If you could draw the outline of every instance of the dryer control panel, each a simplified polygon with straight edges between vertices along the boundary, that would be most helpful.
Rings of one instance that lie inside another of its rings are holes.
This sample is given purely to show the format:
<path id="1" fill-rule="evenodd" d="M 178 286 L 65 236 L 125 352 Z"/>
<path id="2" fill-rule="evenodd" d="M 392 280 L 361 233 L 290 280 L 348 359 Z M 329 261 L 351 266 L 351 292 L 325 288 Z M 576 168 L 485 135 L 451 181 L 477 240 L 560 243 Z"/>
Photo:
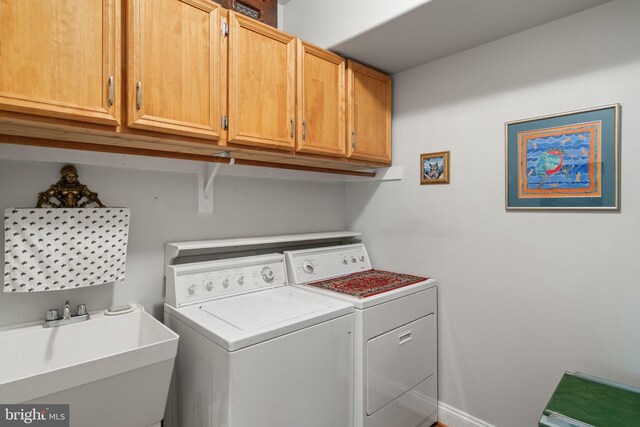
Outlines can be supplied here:
<path id="1" fill-rule="evenodd" d="M 346 245 L 284 252 L 286 259 L 288 277 L 290 282 L 294 284 L 303 284 L 332 278 L 372 269 L 372 266 L 367 251 L 363 244 Z"/>
<path id="2" fill-rule="evenodd" d="M 174 307 L 178 307 L 239 294 L 256 291 L 261 289 L 282 286 L 287 283 L 286 269 L 283 254 L 272 254 L 223 260 L 211 261 L 169 266 L 167 273 L 167 291 L 166 302 Z"/>

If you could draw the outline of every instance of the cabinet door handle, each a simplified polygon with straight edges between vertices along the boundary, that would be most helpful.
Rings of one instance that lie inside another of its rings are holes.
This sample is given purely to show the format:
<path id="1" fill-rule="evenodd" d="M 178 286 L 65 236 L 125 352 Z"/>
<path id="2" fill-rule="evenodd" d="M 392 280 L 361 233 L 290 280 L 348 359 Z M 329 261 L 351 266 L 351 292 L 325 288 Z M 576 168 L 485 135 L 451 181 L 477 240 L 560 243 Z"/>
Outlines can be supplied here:
<path id="1" fill-rule="evenodd" d="M 113 107 L 115 95 L 115 90 L 114 77 L 112 74 L 108 79 L 108 105 Z"/>
<path id="2" fill-rule="evenodd" d="M 293 139 L 295 132 L 295 122 L 293 116 L 290 120 L 290 135 Z"/>
<path id="3" fill-rule="evenodd" d="M 302 125 L 303 129 L 302 133 L 302 137 L 303 141 L 306 141 L 306 137 L 307 129 L 306 120 L 303 120 Z"/>
<path id="4" fill-rule="evenodd" d="M 142 84 L 139 80 L 136 85 L 136 109 L 139 110 L 142 108 L 142 97 L 143 93 Z"/>
<path id="5" fill-rule="evenodd" d="M 357 144 L 357 140 L 356 131 L 354 130 L 353 129 L 351 133 L 352 135 L 352 149 L 356 150 L 355 149 Z"/>

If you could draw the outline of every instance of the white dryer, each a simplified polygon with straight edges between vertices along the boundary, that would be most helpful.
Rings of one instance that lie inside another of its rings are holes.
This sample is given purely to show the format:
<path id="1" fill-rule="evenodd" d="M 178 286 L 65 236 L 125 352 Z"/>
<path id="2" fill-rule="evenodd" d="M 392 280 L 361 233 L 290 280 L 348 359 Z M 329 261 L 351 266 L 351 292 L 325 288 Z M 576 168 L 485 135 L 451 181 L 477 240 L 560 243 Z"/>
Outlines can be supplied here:
<path id="1" fill-rule="evenodd" d="M 285 252 L 289 279 L 292 284 L 351 303 L 356 307 L 356 332 L 355 427 L 427 427 L 437 422 L 437 282 L 433 279 L 373 269 L 364 244 L 352 244 Z"/>
<path id="2" fill-rule="evenodd" d="M 164 426 L 182 427 L 351 427 L 353 418 L 353 395 L 354 309 L 350 303 L 288 285 L 283 254 L 272 254 L 171 265 L 167 267 L 167 298 L 165 306 L 165 323 L 180 336 L 176 367 Z"/>

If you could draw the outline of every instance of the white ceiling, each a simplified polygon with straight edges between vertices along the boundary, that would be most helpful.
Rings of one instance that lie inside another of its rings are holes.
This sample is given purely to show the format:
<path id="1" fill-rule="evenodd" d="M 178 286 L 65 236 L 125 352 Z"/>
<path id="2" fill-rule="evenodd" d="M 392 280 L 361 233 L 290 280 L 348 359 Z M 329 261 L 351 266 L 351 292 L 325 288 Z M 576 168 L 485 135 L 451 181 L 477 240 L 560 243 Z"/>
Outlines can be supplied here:
<path id="1" fill-rule="evenodd" d="M 491 41 L 606 3 L 612 0 L 427 0 L 425 3 L 410 11 L 358 34 L 350 34 L 349 38 L 324 47 L 342 54 L 390 73 L 395 73 L 484 44 Z M 317 15 L 301 25 L 314 25 L 331 29 L 331 24 L 336 25 L 336 14 L 331 23 L 325 23 Z M 355 27 L 362 24 L 357 15 L 339 17 L 340 25 L 349 25 L 349 19 Z M 284 8 L 285 18 L 288 7 L 303 0 L 278 0 L 282 3 L 291 3 Z"/>

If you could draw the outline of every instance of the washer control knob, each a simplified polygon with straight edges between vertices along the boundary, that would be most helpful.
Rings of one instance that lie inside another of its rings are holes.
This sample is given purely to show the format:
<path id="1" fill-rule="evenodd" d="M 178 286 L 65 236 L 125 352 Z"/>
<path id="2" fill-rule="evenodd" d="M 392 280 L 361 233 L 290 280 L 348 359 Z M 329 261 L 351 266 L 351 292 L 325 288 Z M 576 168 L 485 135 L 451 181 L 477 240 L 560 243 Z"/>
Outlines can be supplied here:
<path id="1" fill-rule="evenodd" d="M 194 295 L 196 289 L 196 285 L 193 283 L 189 283 L 187 287 L 187 291 L 189 295 Z"/>
<path id="2" fill-rule="evenodd" d="M 226 277 L 223 281 L 222 285 L 225 289 L 229 287 L 229 279 L 227 278 Z"/>
<path id="3" fill-rule="evenodd" d="M 365 261 L 365 257 L 364 255 L 360 255 L 359 259 L 360 259 L 361 262 L 364 262 Z"/>
<path id="4" fill-rule="evenodd" d="M 303 270 L 307 273 L 313 273 L 315 268 L 314 264 L 309 260 L 305 260 L 303 263 Z"/>
<path id="5" fill-rule="evenodd" d="M 274 271 L 269 267 L 264 267 L 261 272 L 262 277 L 265 282 L 270 283 L 274 281 L 275 275 Z"/>
<path id="6" fill-rule="evenodd" d="M 343 254 L 340 258 L 341 263 L 345 265 L 349 264 L 348 263 L 348 260 Z"/>
<path id="7" fill-rule="evenodd" d="M 351 257 L 351 262 L 354 263 L 358 262 L 357 261 L 356 257 L 354 256 Z"/>
<path id="8" fill-rule="evenodd" d="M 205 285 L 206 290 L 210 292 L 213 288 L 213 281 L 209 280 L 208 280 Z"/>
<path id="9" fill-rule="evenodd" d="M 239 276 L 237 279 L 237 281 L 238 285 L 242 286 L 244 283 L 244 276 Z"/>

